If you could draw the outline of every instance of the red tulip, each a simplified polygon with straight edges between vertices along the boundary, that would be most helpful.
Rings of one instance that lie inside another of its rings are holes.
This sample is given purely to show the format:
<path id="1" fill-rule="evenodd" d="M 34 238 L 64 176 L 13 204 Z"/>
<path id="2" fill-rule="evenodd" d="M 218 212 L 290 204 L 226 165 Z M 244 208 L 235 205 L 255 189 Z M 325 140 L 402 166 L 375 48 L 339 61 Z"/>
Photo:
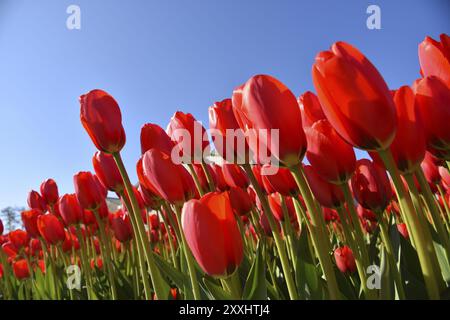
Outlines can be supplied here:
<path id="1" fill-rule="evenodd" d="M 113 97 L 104 91 L 96 89 L 91 91 L 84 95 L 80 96 L 80 119 L 85 129 L 98 150 L 108 153 L 115 153 L 120 151 L 123 147 L 126 141 L 126 137 L 124 129 L 122 125 L 122 118 L 119 106 Z"/>
<path id="2" fill-rule="evenodd" d="M 142 155 L 147 151 L 153 148 L 157 149 L 171 156 L 172 150 L 175 145 L 167 133 L 160 126 L 150 123 L 146 123 L 141 129 L 140 142 L 141 140 L 141 149 Z"/>
<path id="3" fill-rule="evenodd" d="M 94 169 L 97 176 L 103 186 L 107 189 L 115 192 L 119 194 L 124 190 L 124 183 L 116 163 L 112 155 L 97 151 L 94 155 L 92 160 Z"/>
<path id="4" fill-rule="evenodd" d="M 37 192 L 33 190 L 29 192 L 27 201 L 28 203 L 29 208 L 33 209 L 37 209 L 42 211 L 46 211 L 47 209 L 47 204 L 44 198 Z"/>
<path id="5" fill-rule="evenodd" d="M 83 209 L 78 202 L 76 194 L 66 194 L 60 198 L 59 203 L 59 209 L 62 219 L 66 226 L 77 224 L 81 222 L 83 215 Z"/>
<path id="6" fill-rule="evenodd" d="M 322 179 L 315 171 L 311 166 L 305 166 L 304 169 L 306 177 L 312 192 L 319 203 L 323 206 L 331 208 L 337 208 L 343 205 L 345 202 L 344 194 L 338 186 L 330 183 Z"/>
<path id="7" fill-rule="evenodd" d="M 272 165 L 266 164 L 262 167 L 267 170 L 266 172 L 272 171 L 276 173 L 274 174 L 261 175 L 262 180 L 262 184 L 267 193 L 277 192 L 285 196 L 293 196 L 299 193 L 298 187 L 290 171 L 286 168 L 280 167 L 275 170 L 268 168 Z"/>
<path id="8" fill-rule="evenodd" d="M 419 45 L 419 50 L 418 50 L 421 69 L 423 76 L 437 76 L 450 87 L 450 37 L 445 34 L 441 34 L 440 37 L 441 42 L 436 41 L 430 37 L 426 37 L 424 41 Z"/>
<path id="9" fill-rule="evenodd" d="M 405 223 L 399 223 L 401 224 L 397 224 L 397 228 L 398 232 L 406 239 L 409 239 L 409 233 L 407 227 Z"/>
<path id="10" fill-rule="evenodd" d="M 105 196 L 104 191 L 100 185 L 96 177 L 90 172 L 79 172 L 73 177 L 74 183 L 76 196 L 81 206 L 85 209 L 92 210 L 98 210 L 105 200 Z"/>
<path id="11" fill-rule="evenodd" d="M 319 101 L 317 97 L 314 93 L 308 91 L 301 95 L 298 99 L 298 103 L 301 109 L 302 123 L 305 130 L 311 127 L 315 122 L 326 119 Z"/>
<path id="12" fill-rule="evenodd" d="M 441 177 L 442 184 L 445 189 L 450 189 L 450 174 L 449 170 L 443 167 L 439 167 L 438 170 Z M 1 220 L 0 222 L 0 235 L 1 233 Z"/>
<path id="13" fill-rule="evenodd" d="M 149 222 L 150 229 L 154 230 L 158 230 L 160 227 L 160 222 L 159 217 L 157 213 L 151 213 L 149 216 Z"/>
<path id="14" fill-rule="evenodd" d="M 168 134 L 175 143 L 177 147 L 181 152 L 182 157 L 195 163 L 199 163 L 203 158 L 204 149 L 209 149 L 209 140 L 207 136 L 205 128 L 189 113 L 186 114 L 177 110 L 171 119 L 166 130 Z"/>
<path id="15" fill-rule="evenodd" d="M 216 187 L 218 190 L 219 191 L 225 191 L 229 189 L 229 187 L 226 182 L 224 178 L 223 171 L 221 166 L 216 164 L 212 164 L 211 166 L 211 170 L 215 178 L 214 180 L 216 181 Z"/>
<path id="16" fill-rule="evenodd" d="M 438 168 L 434 163 L 429 152 L 426 152 L 425 158 L 421 164 L 421 167 L 423 171 L 425 177 L 431 188 L 433 189 L 432 186 L 434 186 L 438 185 L 441 181 L 441 176 Z"/>
<path id="17" fill-rule="evenodd" d="M 226 99 L 220 102 L 217 102 L 209 108 L 209 122 L 212 136 L 214 140 L 214 144 L 216 149 L 219 154 L 225 161 L 242 163 L 247 162 L 248 150 L 248 146 L 243 132 L 240 128 L 233 111 L 231 99 Z"/>
<path id="18" fill-rule="evenodd" d="M 3 251 L 8 257 L 9 258 L 14 258 L 16 257 L 18 252 L 18 248 L 10 241 L 9 241 L 2 244 L 1 248 Z"/>
<path id="19" fill-rule="evenodd" d="M 142 163 L 143 167 L 143 172 L 148 185 L 149 183 L 160 197 L 172 203 L 182 203 L 185 199 L 185 187 L 182 182 L 183 178 L 181 175 L 181 165 L 174 164 L 168 155 L 156 149 L 150 149 L 144 154 Z"/>
<path id="20" fill-rule="evenodd" d="M 53 179 L 46 179 L 40 186 L 40 192 L 45 201 L 50 205 L 51 205 L 55 204 L 58 200 L 59 198 L 58 187 L 56 183 Z"/>
<path id="21" fill-rule="evenodd" d="M 27 232 L 22 230 L 20 230 L 10 231 L 9 236 L 10 242 L 11 242 L 17 251 L 18 251 L 22 248 L 27 246 L 30 240 L 29 236 Z"/>
<path id="22" fill-rule="evenodd" d="M 398 124 L 396 136 L 391 145 L 390 148 L 398 169 L 403 173 L 409 173 L 415 171 L 424 158 L 425 154 L 426 143 L 421 120 L 416 113 L 415 104 L 415 97 L 411 88 L 407 86 L 404 86 L 395 91 L 393 95 L 397 114 Z M 373 159 L 377 159 L 377 155 L 370 154 Z M 379 165 L 381 160 L 376 160 Z"/>
<path id="23" fill-rule="evenodd" d="M 43 214 L 40 210 L 35 209 L 31 209 L 31 210 L 21 212 L 21 216 L 22 222 L 29 236 L 33 238 L 37 238 L 40 236 L 37 224 L 37 220 L 39 216 Z"/>
<path id="24" fill-rule="evenodd" d="M 241 129 L 245 132 L 248 144 L 253 153 L 260 162 L 262 160 L 260 155 L 272 155 L 279 161 L 287 166 L 292 166 L 298 164 L 303 157 L 306 150 L 306 139 L 303 131 L 300 111 L 295 97 L 289 89 L 282 83 L 278 80 L 270 76 L 264 75 L 256 75 L 248 80 L 245 84 L 234 91 L 232 99 L 233 109 L 236 119 Z M 261 135 L 267 133 L 267 140 Z M 272 133 L 272 129 L 277 130 Z"/>
<path id="25" fill-rule="evenodd" d="M 182 212 L 182 227 L 185 234 L 186 240 L 194 256 L 204 272 L 212 276 L 226 276 L 232 274 L 240 264 L 243 258 L 243 248 L 242 239 L 235 219 L 232 210 L 229 198 L 227 193 L 221 193 L 213 192 L 204 196 L 199 200 L 190 200 L 184 204 Z"/>
<path id="26" fill-rule="evenodd" d="M 119 211 L 113 214 L 112 215 L 110 221 L 112 230 L 116 239 L 123 243 L 127 242 L 132 239 L 133 235 L 130 219 L 128 214 L 125 214 L 121 211 Z"/>
<path id="27" fill-rule="evenodd" d="M 355 258 L 354 258 L 352 250 L 347 246 L 343 246 L 343 247 L 336 248 L 334 252 L 334 255 L 338 269 L 343 273 L 354 273 L 356 270 L 356 265 Z"/>
<path id="28" fill-rule="evenodd" d="M 378 220 L 377 214 L 370 210 L 365 208 L 359 204 L 358 203 L 357 209 L 357 213 L 360 219 L 363 220 L 368 220 L 373 222 L 377 222 Z"/>
<path id="29" fill-rule="evenodd" d="M 330 51 L 325 51 L 318 54 L 312 71 L 314 84 L 325 115 L 332 126 L 347 142 L 356 147 L 367 150 L 384 150 L 389 146 L 395 136 L 396 128 L 396 118 L 394 102 L 385 81 L 377 70 L 367 58 L 355 48 L 345 42 L 337 42 L 332 46 Z"/>
<path id="30" fill-rule="evenodd" d="M 241 188 L 234 187 L 229 189 L 229 196 L 232 208 L 236 215 L 241 216 L 248 214 L 251 210 L 253 206 L 253 203 L 249 195 L 246 190 Z"/>
<path id="31" fill-rule="evenodd" d="M 29 268 L 28 263 L 25 259 L 20 259 L 22 260 L 15 261 L 13 264 L 13 271 L 16 278 L 20 280 L 30 277 L 30 272 Z"/>
<path id="32" fill-rule="evenodd" d="M 355 169 L 356 163 L 356 159 L 354 151 L 351 145 L 344 141 L 337 133 L 327 120 L 319 120 L 313 124 L 310 128 L 305 131 L 308 145 L 306 156 L 308 160 L 318 175 L 328 182 L 336 184 L 341 184 L 345 183 L 349 180 Z"/>
<path id="33" fill-rule="evenodd" d="M 75 235 L 67 231 L 65 231 L 65 237 L 62 244 L 62 250 L 65 252 L 71 252 L 73 249 L 78 250 L 79 250 L 80 246 L 78 239 Z"/>
<path id="34" fill-rule="evenodd" d="M 222 170 L 225 181 L 230 187 L 235 187 L 242 188 L 246 189 L 249 185 L 249 179 L 242 168 L 235 164 L 231 163 L 224 163 L 222 167 Z"/>
<path id="35" fill-rule="evenodd" d="M 339 220 L 338 214 L 336 211 L 336 210 L 326 207 L 322 207 L 322 209 L 324 217 L 325 222 L 331 222 Z"/>
<path id="36" fill-rule="evenodd" d="M 269 205 L 275 218 L 279 221 L 285 221 L 285 216 L 281 200 L 281 195 L 277 193 L 273 193 L 268 196 L 268 199 Z M 292 222 L 296 221 L 296 215 L 294 206 L 293 201 L 291 197 L 285 197 L 285 201 L 287 212 L 289 216 L 290 221 Z"/>
<path id="37" fill-rule="evenodd" d="M 423 78 L 418 84 L 416 90 L 416 107 L 423 123 L 428 144 L 429 147 L 441 150 L 450 150 L 450 132 L 448 125 L 450 122 L 450 109 L 448 106 L 448 101 L 450 101 L 450 88 L 445 85 L 440 79 L 434 76 Z"/>
<path id="38" fill-rule="evenodd" d="M 41 235 L 46 241 L 46 242 L 50 244 L 55 245 L 65 240 L 65 232 L 63 224 L 59 220 L 55 215 L 51 214 L 47 214 L 45 215 L 40 215 L 37 220 L 38 229 Z"/>
<path id="39" fill-rule="evenodd" d="M 354 175 L 351 180 L 351 187 L 354 195 L 359 204 L 361 204 L 364 208 L 372 210 L 377 213 L 382 213 L 391 200 L 392 192 L 390 181 L 385 170 L 373 162 L 367 159 L 362 159 L 357 161 L 357 167 Z"/>

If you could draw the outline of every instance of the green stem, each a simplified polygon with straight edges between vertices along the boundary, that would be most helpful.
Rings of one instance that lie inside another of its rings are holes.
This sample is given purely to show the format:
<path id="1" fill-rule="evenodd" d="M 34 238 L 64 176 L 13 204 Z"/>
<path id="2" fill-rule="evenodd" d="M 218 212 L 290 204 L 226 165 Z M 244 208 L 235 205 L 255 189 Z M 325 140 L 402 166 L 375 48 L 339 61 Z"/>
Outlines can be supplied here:
<path id="1" fill-rule="evenodd" d="M 299 298 L 292 276 L 292 274 L 286 254 L 285 248 L 283 243 L 277 226 L 272 212 L 268 203 L 268 201 L 257 181 L 251 168 L 250 164 L 243 164 L 242 166 L 250 180 L 260 201 L 270 226 L 281 263 L 286 282 L 288 289 L 289 295 L 291 300 L 298 300 Z"/>
<path id="2" fill-rule="evenodd" d="M 386 222 L 383 215 L 380 215 L 380 223 L 381 235 L 384 246 L 386 250 L 391 268 L 393 272 L 395 282 L 399 299 L 403 300 L 406 298 L 402 279 L 401 275 L 399 271 L 395 257 L 394 251 L 392 245 L 389 235 L 387 225 L 386 227 Z"/>
<path id="3" fill-rule="evenodd" d="M 438 207 L 437 206 L 436 201 L 433 196 L 430 188 L 427 182 L 423 172 L 420 167 L 416 170 L 415 175 L 419 183 L 423 196 L 431 214 L 432 219 L 437 232 L 446 253 L 447 259 L 448 261 L 450 258 L 450 247 L 449 238 L 441 219 Z"/>
<path id="4" fill-rule="evenodd" d="M 211 192 L 215 190 L 214 181 L 210 172 L 206 164 L 202 162 L 201 165 L 206 177 L 208 183 L 209 189 Z"/>
<path id="5" fill-rule="evenodd" d="M 340 298 L 340 292 L 338 287 L 334 270 L 330 257 L 331 249 L 331 244 L 326 236 L 326 229 L 323 214 L 317 210 L 318 206 L 316 205 L 311 192 L 305 178 L 301 164 L 298 164 L 290 169 L 306 204 L 307 209 L 310 215 L 311 219 L 310 225 L 311 231 L 310 233 L 312 237 L 316 237 L 315 242 L 316 246 L 316 252 L 318 256 L 323 272 L 328 284 L 328 288 L 330 299 L 335 300 Z"/>
<path id="6" fill-rule="evenodd" d="M 188 167 L 197 189 L 201 197 L 202 196 L 205 194 L 201 186 L 197 173 L 196 173 L 194 168 L 192 164 L 188 164 Z"/>
<path id="7" fill-rule="evenodd" d="M 437 259 L 432 241 L 428 237 L 421 225 L 419 218 L 415 210 L 410 196 L 405 190 L 390 150 L 379 151 L 378 154 L 383 161 L 393 181 L 399 202 L 401 210 L 408 219 L 411 228 L 410 230 L 415 243 L 425 282 L 430 299 L 440 299 L 440 295 L 439 291 L 440 286 L 437 273 L 434 266 L 437 264 Z"/>
<path id="8" fill-rule="evenodd" d="M 197 279 L 197 275 L 196 272 L 194 259 L 191 252 L 188 247 L 184 234 L 185 233 L 181 231 L 181 241 L 187 262 L 193 291 L 195 301 L 196 300 L 200 300 L 201 298 L 199 286 Z M 181 226 L 181 212 L 179 207 L 175 205 L 174 204 L 176 215 L 177 221 L 179 226 Z"/>
<path id="9" fill-rule="evenodd" d="M 136 223 L 136 228 L 134 231 L 135 239 L 138 239 L 141 243 L 147 262 L 153 287 L 155 291 L 158 300 L 167 299 L 169 293 L 169 289 L 162 278 L 155 262 L 150 246 L 149 241 L 146 241 L 146 236 L 144 224 L 140 212 L 140 208 L 127 172 L 124 166 L 120 153 L 114 153 L 113 155 L 124 183 L 127 194 L 130 200 L 132 209 L 129 213 L 134 216 L 132 217 Z"/>

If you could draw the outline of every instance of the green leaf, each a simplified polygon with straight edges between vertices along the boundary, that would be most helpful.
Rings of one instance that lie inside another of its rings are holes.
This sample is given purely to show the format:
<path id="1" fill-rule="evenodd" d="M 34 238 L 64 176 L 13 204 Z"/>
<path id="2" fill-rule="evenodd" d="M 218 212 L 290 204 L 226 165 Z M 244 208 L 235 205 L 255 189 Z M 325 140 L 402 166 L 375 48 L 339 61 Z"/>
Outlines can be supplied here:
<path id="1" fill-rule="evenodd" d="M 381 252 L 380 267 L 381 275 L 380 298 L 383 300 L 391 300 L 394 298 L 395 294 L 394 288 L 393 277 L 391 274 L 390 267 L 384 246 L 381 247 Z"/>
<path id="2" fill-rule="evenodd" d="M 190 277 L 186 274 L 181 272 L 176 269 L 169 263 L 160 256 L 155 254 L 155 262 L 162 275 L 169 279 L 179 288 L 184 288 L 185 294 L 192 291 L 191 288 Z"/>
<path id="3" fill-rule="evenodd" d="M 220 286 L 211 281 L 206 278 L 203 278 L 203 281 L 208 290 L 210 295 L 212 299 L 217 300 L 232 300 L 232 298 L 231 294 L 227 292 Z"/>
<path id="4" fill-rule="evenodd" d="M 244 288 L 243 292 L 242 299 L 247 300 L 267 300 L 267 294 L 265 262 L 262 254 L 263 246 L 259 243 L 256 252 L 256 256 L 254 260 L 253 264 L 249 272 Z"/>

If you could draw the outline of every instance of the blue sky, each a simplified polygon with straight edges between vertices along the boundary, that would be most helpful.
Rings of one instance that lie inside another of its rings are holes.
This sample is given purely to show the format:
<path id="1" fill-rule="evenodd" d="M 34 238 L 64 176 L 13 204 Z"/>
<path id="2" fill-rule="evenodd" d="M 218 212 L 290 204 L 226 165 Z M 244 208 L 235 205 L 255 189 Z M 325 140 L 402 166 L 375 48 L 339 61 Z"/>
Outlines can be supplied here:
<path id="1" fill-rule="evenodd" d="M 427 34 L 436 37 L 443 32 L 450 32 L 449 1 L 364 1 L 232 0 L 161 0 L 155 1 L 43 0 L 0 0 L 0 145 L 2 150 L 0 158 L 0 208 L 10 205 L 25 205 L 28 190 L 37 189 L 42 180 L 51 176 L 59 183 L 61 193 L 73 192 L 72 175 L 81 170 L 92 170 L 91 159 L 95 149 L 80 123 L 78 96 L 94 88 L 101 88 L 111 93 L 121 105 L 127 140 L 123 153 L 125 163 L 135 180 L 134 167 L 140 153 L 139 134 L 141 126 L 147 122 L 157 123 L 165 128 L 172 114 L 178 110 L 190 112 L 198 119 L 207 124 L 207 109 L 213 102 L 230 96 L 233 88 L 255 74 L 262 73 L 270 74 L 280 79 L 297 95 L 312 88 L 311 67 L 315 54 L 339 40 L 349 41 L 365 53 L 379 69 L 392 89 L 411 82 L 418 77 L 417 45 Z M 372 3 L 381 7 L 382 30 L 366 29 L 366 9 Z M 81 30 L 66 29 L 67 8 L 71 3 L 81 7 Z"/>

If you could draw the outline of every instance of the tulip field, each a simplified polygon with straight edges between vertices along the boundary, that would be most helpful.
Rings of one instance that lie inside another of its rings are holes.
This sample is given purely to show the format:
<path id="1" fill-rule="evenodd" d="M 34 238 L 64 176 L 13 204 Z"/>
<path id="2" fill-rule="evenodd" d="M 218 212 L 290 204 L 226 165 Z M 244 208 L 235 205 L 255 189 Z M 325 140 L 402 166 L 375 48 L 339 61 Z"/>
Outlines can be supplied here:
<path id="1" fill-rule="evenodd" d="M 140 138 L 142 155 L 136 162 L 123 164 L 121 151 L 127 140 L 121 117 L 127 117 L 127 109 L 109 93 L 97 88 L 80 96 L 80 122 L 98 151 L 92 156 L 92 172 L 78 172 L 73 175 L 73 193 L 61 194 L 53 178 L 41 182 L 39 191 L 29 191 L 27 209 L 21 213 L 22 229 L 4 231 L 0 219 L 0 298 L 7 300 L 371 300 L 450 299 L 450 37 L 443 33 L 438 41 L 428 37 L 417 46 L 421 78 L 398 88 L 388 88 L 383 76 L 362 52 L 346 42 L 335 42 L 329 50 L 318 53 L 311 69 L 315 92 L 305 92 L 297 98 L 280 80 L 268 75 L 256 75 L 229 89 L 229 99 L 211 103 L 207 129 L 189 113 L 176 112 L 165 130 L 156 124 L 143 122 Z M 112 211 L 107 192 L 116 194 L 120 205 Z M 358 160 L 354 149 L 367 150 L 369 157 Z M 130 181 L 129 172 L 137 172 L 138 181 Z"/>

